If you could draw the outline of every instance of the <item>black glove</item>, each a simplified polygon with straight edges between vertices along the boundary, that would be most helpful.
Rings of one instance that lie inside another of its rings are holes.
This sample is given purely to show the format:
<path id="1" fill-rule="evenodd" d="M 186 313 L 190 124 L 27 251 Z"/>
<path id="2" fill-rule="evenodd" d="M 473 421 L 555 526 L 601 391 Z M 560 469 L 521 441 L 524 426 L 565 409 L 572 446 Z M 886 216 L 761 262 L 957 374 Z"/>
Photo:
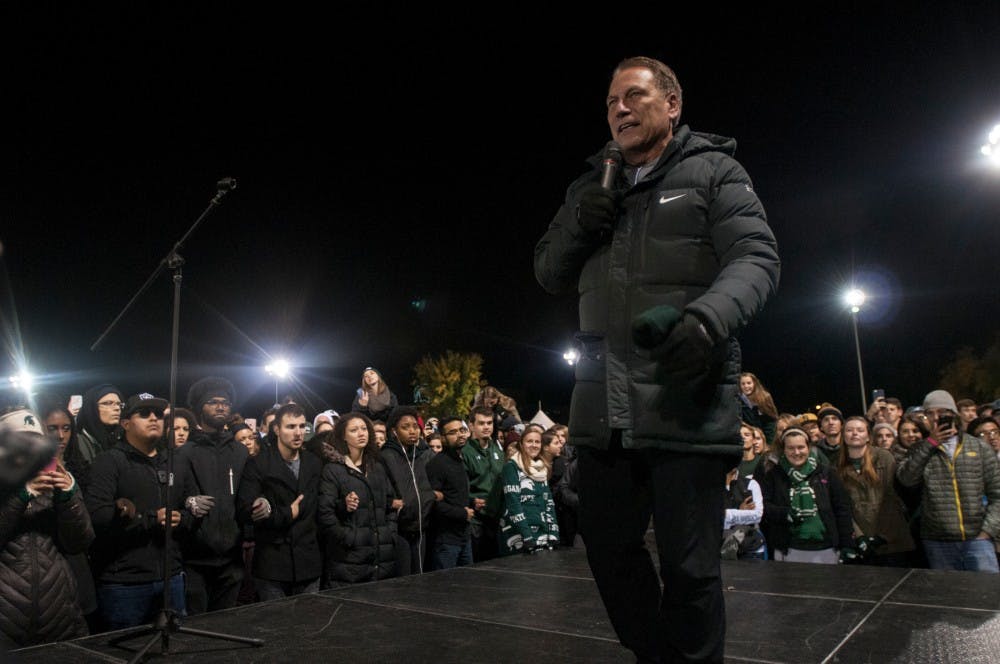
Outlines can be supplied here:
<path id="1" fill-rule="evenodd" d="M 845 547 L 840 550 L 840 562 L 843 564 L 858 564 L 861 562 L 861 558 L 853 547 Z"/>
<path id="2" fill-rule="evenodd" d="M 655 348 L 664 342 L 671 330 L 682 319 L 682 313 L 672 306 L 668 305 L 660 305 L 646 310 L 634 319 L 632 323 L 632 335 L 635 345 L 642 349 L 649 350 Z"/>
<path id="3" fill-rule="evenodd" d="M 698 318 L 691 314 L 684 314 L 680 322 L 673 326 L 663 344 L 653 351 L 654 356 L 672 373 L 682 378 L 693 378 L 705 375 L 710 363 L 714 343 L 705 327 Z"/>
<path id="4" fill-rule="evenodd" d="M 135 504 L 130 500 L 126 498 L 120 498 L 115 501 L 116 508 L 120 517 L 126 520 L 131 520 L 136 517 L 137 511 Z"/>
<path id="5" fill-rule="evenodd" d="M 576 209 L 577 218 L 580 228 L 591 237 L 602 240 L 609 238 L 617 222 L 618 196 L 614 191 L 603 189 L 597 181 L 585 186 L 581 191 L 579 202 Z"/>
<path id="6" fill-rule="evenodd" d="M 876 535 L 874 536 L 862 536 L 855 538 L 855 548 L 860 559 L 867 560 L 873 557 L 877 548 L 887 543 L 887 540 L 880 536 Z"/>

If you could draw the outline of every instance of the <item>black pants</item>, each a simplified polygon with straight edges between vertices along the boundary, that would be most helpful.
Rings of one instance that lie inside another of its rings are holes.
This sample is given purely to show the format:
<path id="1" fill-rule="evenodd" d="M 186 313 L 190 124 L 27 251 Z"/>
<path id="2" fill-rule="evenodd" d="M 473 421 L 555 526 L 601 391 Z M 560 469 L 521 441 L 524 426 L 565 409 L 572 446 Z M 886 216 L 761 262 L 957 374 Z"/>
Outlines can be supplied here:
<path id="1" fill-rule="evenodd" d="M 234 560 L 221 565 L 206 565 L 190 563 L 185 565 L 186 579 L 186 597 L 189 616 L 232 607 L 236 605 L 244 575 L 243 560 Z"/>
<path id="2" fill-rule="evenodd" d="M 725 628 L 725 612 L 720 573 L 720 551 L 724 518 L 724 475 L 736 462 L 736 458 L 677 453 L 651 449 L 623 450 L 617 433 L 607 451 L 579 447 L 579 525 L 594 578 L 619 640 L 642 661 L 723 662 Z M 644 540 L 652 516 L 660 563 L 659 580 Z"/>
<path id="3" fill-rule="evenodd" d="M 496 558 L 499 554 L 499 520 L 478 515 L 473 520 L 471 526 L 472 553 L 474 562 L 479 562 Z"/>

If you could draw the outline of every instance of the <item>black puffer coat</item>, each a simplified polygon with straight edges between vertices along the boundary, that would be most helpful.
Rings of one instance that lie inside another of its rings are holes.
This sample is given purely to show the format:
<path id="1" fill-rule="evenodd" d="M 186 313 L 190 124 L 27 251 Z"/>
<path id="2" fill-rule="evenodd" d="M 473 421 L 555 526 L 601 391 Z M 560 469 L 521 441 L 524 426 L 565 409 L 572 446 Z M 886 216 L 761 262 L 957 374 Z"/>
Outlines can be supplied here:
<path id="1" fill-rule="evenodd" d="M 553 295 L 578 290 L 582 358 L 578 361 L 569 424 L 575 446 L 607 447 L 612 429 L 622 429 L 624 447 L 654 447 L 682 452 L 695 451 L 736 455 L 740 452 L 738 386 L 741 353 L 735 336 L 763 306 L 778 285 L 779 265 L 775 240 L 746 171 L 733 158 L 735 140 L 691 131 L 685 125 L 679 129 L 648 177 L 636 184 L 627 183 L 623 172 L 615 185 L 622 195 L 617 222 L 610 243 L 591 238 L 580 228 L 576 213 L 582 188 L 600 178 L 600 158 L 591 159 L 593 168 L 569 186 L 564 203 L 535 249 L 535 275 L 541 286 Z M 717 342 L 710 362 L 696 382 L 683 379 L 649 355 L 639 353 L 631 337 L 631 322 L 644 311 L 664 304 L 697 317 Z"/>
<path id="2" fill-rule="evenodd" d="M 396 531 L 396 512 L 390 508 L 395 493 L 382 465 L 377 462 L 366 475 L 350 465 L 339 454 L 324 466 L 320 483 L 319 518 L 321 533 L 325 543 L 324 577 L 327 585 L 372 581 L 394 576 L 396 564 L 394 538 Z M 353 512 L 347 511 L 345 499 L 353 491 L 359 498 L 359 507 Z"/>
<path id="3" fill-rule="evenodd" d="M 56 500 L 46 495 L 34 497 L 26 503 L 20 494 L 9 495 L 0 504 L 0 651 L 13 647 L 27 646 L 84 636 L 88 631 L 78 602 L 77 581 L 64 555 L 83 553 L 95 537 L 90 518 L 78 491 L 74 491 L 68 500 Z"/>

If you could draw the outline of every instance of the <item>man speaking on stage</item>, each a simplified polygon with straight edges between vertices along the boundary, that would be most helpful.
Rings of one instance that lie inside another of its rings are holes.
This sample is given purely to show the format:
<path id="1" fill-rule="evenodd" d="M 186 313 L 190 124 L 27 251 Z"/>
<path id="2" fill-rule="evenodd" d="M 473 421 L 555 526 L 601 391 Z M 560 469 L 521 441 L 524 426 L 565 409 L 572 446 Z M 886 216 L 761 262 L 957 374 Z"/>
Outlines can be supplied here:
<path id="1" fill-rule="evenodd" d="M 683 93 L 674 72 L 659 60 L 635 56 L 619 63 L 612 75 L 605 105 L 612 141 L 590 161 L 594 167 L 569 185 L 565 201 L 535 249 L 535 275 L 545 290 L 556 295 L 578 289 L 581 357 L 577 364 L 569 427 L 579 455 L 579 526 L 595 581 L 619 640 L 642 661 L 724 661 L 725 614 L 720 572 L 725 476 L 740 455 L 738 384 L 741 351 L 735 337 L 776 290 L 780 267 L 775 240 L 747 173 L 733 157 L 735 140 L 679 127 Z M 662 591 L 643 539 L 652 516 L 663 584 Z"/>

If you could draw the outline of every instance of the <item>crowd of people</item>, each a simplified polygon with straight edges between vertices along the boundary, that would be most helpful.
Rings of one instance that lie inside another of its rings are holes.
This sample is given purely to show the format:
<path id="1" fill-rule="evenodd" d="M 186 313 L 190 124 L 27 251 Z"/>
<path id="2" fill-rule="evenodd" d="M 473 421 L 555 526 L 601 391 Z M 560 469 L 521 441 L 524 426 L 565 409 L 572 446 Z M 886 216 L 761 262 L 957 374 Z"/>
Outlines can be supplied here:
<path id="1" fill-rule="evenodd" d="M 544 426 L 522 422 L 512 399 L 487 385 L 465 413 L 435 415 L 416 405 L 400 405 L 378 371 L 367 367 L 349 413 L 328 409 L 313 415 L 289 398 L 253 418 L 238 413 L 235 385 L 225 378 L 210 375 L 193 383 L 182 406 L 145 392 L 127 396 L 113 384 L 94 385 L 77 401 L 47 394 L 32 409 L 20 404 L 2 409 L 0 431 L 55 439 L 55 458 L 25 484 L 3 492 L 0 508 L 0 637 L 4 650 L 151 623 L 166 609 L 183 616 L 350 584 L 450 568 L 513 553 L 528 555 L 575 543 L 575 491 L 565 425 Z"/>
<path id="2" fill-rule="evenodd" d="M 978 404 L 968 398 L 957 401 L 946 390 L 931 390 L 921 404 L 905 408 L 898 398 L 878 396 L 866 413 L 846 416 L 839 408 L 825 402 L 815 411 L 797 415 L 778 411 L 769 392 L 753 373 L 743 373 L 740 382 L 742 458 L 728 477 L 723 556 L 732 559 L 768 559 L 818 563 L 850 563 L 976 571 L 997 573 L 1000 552 L 1000 424 L 993 413 L 1000 412 L 1000 401 Z"/>
<path id="3" fill-rule="evenodd" d="M 577 536 L 576 458 L 566 426 L 523 423 L 514 401 L 492 386 L 484 386 L 465 414 L 435 414 L 415 405 L 401 405 L 377 370 L 368 367 L 349 413 L 329 409 L 312 415 L 290 399 L 251 419 L 235 411 L 236 391 L 229 379 L 208 376 L 192 384 L 183 407 L 144 392 L 127 397 L 112 383 L 88 388 L 77 407 L 63 399 L 37 408 L 11 407 L 0 419 L 0 429 L 50 436 L 59 442 L 55 458 L 30 481 L 4 497 L 0 510 L 0 631 L 8 649 L 152 622 L 160 610 L 166 583 L 172 611 L 184 616 L 350 584 L 455 567 L 510 554 L 529 555 L 575 544 Z M 725 479 L 729 503 L 724 516 L 723 559 L 869 564 L 998 572 L 995 540 L 1000 533 L 1000 425 L 993 415 L 996 403 L 977 405 L 935 389 L 920 405 L 904 409 L 898 399 L 879 398 L 865 414 L 848 416 L 829 403 L 804 414 L 781 413 L 757 376 L 744 372 L 740 381 L 742 455 Z"/>

